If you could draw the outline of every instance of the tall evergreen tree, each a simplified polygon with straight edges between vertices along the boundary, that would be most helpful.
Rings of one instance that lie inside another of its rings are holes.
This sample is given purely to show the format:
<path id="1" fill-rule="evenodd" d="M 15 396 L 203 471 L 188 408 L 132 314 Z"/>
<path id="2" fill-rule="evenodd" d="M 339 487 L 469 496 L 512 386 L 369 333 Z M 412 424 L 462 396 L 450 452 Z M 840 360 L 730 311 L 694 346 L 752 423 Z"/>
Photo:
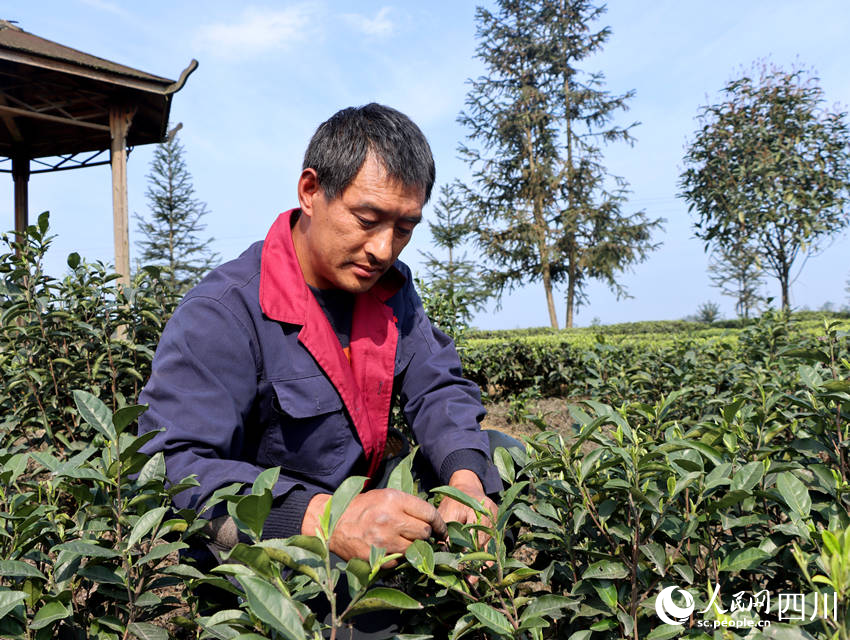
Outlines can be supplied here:
<path id="1" fill-rule="evenodd" d="M 530 281 L 542 281 L 551 325 L 557 327 L 552 270 L 557 263 L 558 213 L 551 205 L 558 199 L 557 168 L 557 130 L 548 83 L 550 75 L 545 59 L 539 55 L 541 28 L 532 3 L 525 0 L 499 0 L 496 14 L 479 6 L 476 11 L 478 45 L 477 55 L 488 67 L 489 75 L 472 81 L 459 122 L 470 129 L 469 140 L 481 144 L 482 150 L 461 144 L 460 153 L 472 167 L 474 183 L 463 194 L 484 255 L 495 267 L 490 273 L 490 282 L 498 294 Z"/>
<path id="2" fill-rule="evenodd" d="M 469 138 L 483 149 L 462 146 L 460 151 L 473 168 L 474 183 L 467 193 L 467 206 L 479 229 L 479 242 L 487 258 L 495 265 L 493 282 L 498 292 L 532 281 L 543 282 L 551 326 L 558 327 L 553 290 L 558 281 L 566 283 L 567 326 L 572 326 L 575 307 L 585 299 L 583 289 L 588 279 L 601 279 L 621 296 L 626 292 L 616 279 L 619 272 L 644 258 L 653 247 L 649 236 L 662 220 L 649 221 L 643 212 L 624 215 L 627 182 L 608 173 L 602 163 L 601 142 L 632 141 L 628 129 L 610 124 L 616 111 L 625 109 L 632 92 L 616 97 L 603 90 L 603 74 L 586 74 L 577 70 L 577 64 L 600 49 L 611 33 L 607 27 L 595 32 L 590 26 L 605 10 L 586 0 L 497 0 L 495 13 L 478 7 L 478 57 L 488 65 L 488 75 L 472 82 L 460 122 L 470 128 Z"/>
<path id="3" fill-rule="evenodd" d="M 490 291 L 485 284 L 473 261 L 467 259 L 466 253 L 461 250 L 472 234 L 472 230 L 466 217 L 458 192 L 458 184 L 450 184 L 441 186 L 439 199 L 434 208 L 435 221 L 428 222 L 434 243 L 438 248 L 444 249 L 446 254 L 444 258 L 439 257 L 430 252 L 421 252 L 426 259 L 427 274 L 423 279 L 432 289 L 444 295 L 456 319 L 465 322 L 469 321 L 474 311 L 481 308 L 490 295 Z"/>
<path id="4" fill-rule="evenodd" d="M 628 183 L 622 178 L 609 173 L 602 162 L 601 143 L 619 142 L 634 144 L 630 131 L 637 123 L 622 127 L 612 123 L 617 112 L 628 110 L 628 103 L 635 91 L 614 95 L 604 89 L 604 75 L 600 72 L 589 73 L 580 70 L 576 65 L 601 49 L 612 33 L 608 26 L 595 30 L 591 27 L 606 11 L 605 5 L 596 5 L 588 0 L 543 0 L 540 15 L 547 28 L 547 41 L 551 43 L 552 71 L 558 102 L 558 115 L 563 134 L 559 180 L 561 185 L 561 225 L 563 229 L 559 244 L 564 266 L 555 276 L 566 283 L 566 327 L 572 327 L 576 308 L 585 301 L 584 286 L 589 279 L 603 280 L 620 298 L 628 294 L 616 278 L 624 269 L 643 260 L 658 245 L 651 242 L 651 233 L 662 226 L 663 219 L 650 220 L 643 211 L 623 213 L 628 193 Z"/>
<path id="5" fill-rule="evenodd" d="M 146 197 L 150 210 L 149 220 L 136 213 L 137 229 L 144 238 L 137 243 L 140 249 L 139 263 L 165 266 L 168 278 L 176 290 L 185 292 L 193 286 L 219 261 L 219 256 L 209 248 L 213 238 L 201 239 L 200 234 L 207 226 L 200 221 L 209 211 L 206 204 L 196 198 L 191 176 L 183 158 L 185 150 L 175 135 L 156 147 L 148 176 L 148 185 Z"/>

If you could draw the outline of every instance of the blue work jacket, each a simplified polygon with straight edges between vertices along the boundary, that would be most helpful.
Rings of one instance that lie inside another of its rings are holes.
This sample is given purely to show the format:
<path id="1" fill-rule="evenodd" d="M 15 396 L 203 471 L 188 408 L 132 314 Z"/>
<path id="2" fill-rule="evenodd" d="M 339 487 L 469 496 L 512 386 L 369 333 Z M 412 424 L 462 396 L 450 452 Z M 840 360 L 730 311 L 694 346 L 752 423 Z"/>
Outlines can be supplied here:
<path id="1" fill-rule="evenodd" d="M 374 475 L 383 456 L 392 395 L 397 390 L 405 417 L 437 477 L 450 454 L 462 449 L 477 449 L 489 460 L 489 442 L 478 426 L 484 414 L 478 386 L 462 377 L 460 362 L 452 341 L 430 323 L 412 283 L 409 268 L 399 261 L 367 292 L 355 296 L 349 361 L 326 317 L 305 282 L 293 250 L 290 211 L 279 216 L 265 240 L 251 245 L 240 257 L 215 269 L 183 299 L 165 328 L 153 361 L 152 373 L 139 398 L 150 407 L 139 419 L 140 433 L 161 430 L 142 450 L 164 453 L 168 477 L 175 482 L 194 474 L 201 485 L 175 496 L 175 506 L 199 508 L 216 489 L 234 482 L 251 483 L 266 468 L 281 466 L 281 475 L 272 493 L 279 497 L 294 489 L 330 493 L 349 475 Z M 482 479 L 486 493 L 497 493 L 502 483 L 491 463 Z"/>

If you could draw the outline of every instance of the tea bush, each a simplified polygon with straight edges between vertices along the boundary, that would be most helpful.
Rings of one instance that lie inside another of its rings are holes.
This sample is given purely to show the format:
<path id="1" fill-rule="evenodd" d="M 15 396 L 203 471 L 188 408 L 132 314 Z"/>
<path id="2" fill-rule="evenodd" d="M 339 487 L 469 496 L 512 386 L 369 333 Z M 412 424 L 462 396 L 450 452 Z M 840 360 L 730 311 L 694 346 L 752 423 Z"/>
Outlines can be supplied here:
<path id="1" fill-rule="evenodd" d="M 158 620 L 194 601 L 184 597 L 184 583 L 204 576 L 176 559 L 176 552 L 187 547 L 185 540 L 201 531 L 204 524 L 192 511 L 171 511 L 171 497 L 196 482 L 167 484 L 162 454 L 150 458 L 137 451 L 148 437 L 136 438 L 127 429 L 145 408 L 127 405 L 112 414 L 102 402 L 86 391 L 75 391 L 75 408 L 91 435 L 90 441 L 72 454 L 52 447 L 29 451 L 17 445 L 0 449 L 0 515 L 4 521 L 0 534 L 0 638 L 72 638 L 77 639 L 168 638 Z"/>
<path id="2" fill-rule="evenodd" d="M 810 344 L 823 335 L 825 319 L 791 316 L 776 312 L 768 313 L 738 330 L 712 328 L 693 331 L 596 333 L 586 330 L 553 334 L 497 338 L 468 338 L 460 352 L 465 375 L 487 392 L 491 401 L 508 398 L 526 391 L 533 384 L 544 397 L 597 397 L 616 404 L 632 396 L 634 385 L 653 400 L 684 386 L 705 387 L 724 386 L 728 377 L 736 378 L 744 373 L 744 363 L 761 359 L 763 346 L 768 347 L 774 355 L 779 347 L 798 341 Z M 850 329 L 850 320 L 834 320 L 836 329 Z"/>
<path id="3" fill-rule="evenodd" d="M 107 399 L 113 409 L 134 401 L 149 374 L 153 353 L 164 325 L 177 303 L 177 298 L 155 268 L 141 268 L 130 287 L 118 287 L 117 276 L 100 263 L 88 264 L 73 252 L 68 258 L 69 274 L 60 280 L 43 272 L 44 257 L 52 239 L 48 232 L 48 213 L 43 213 L 20 241 L 14 236 L 2 236 L 8 250 L 0 258 L 0 429 L 13 430 L 35 447 L 42 441 L 68 446 L 91 435 L 73 407 L 71 390 L 82 389 Z"/>
<path id="4" fill-rule="evenodd" d="M 689 587 L 697 610 L 708 609 L 705 621 L 775 620 L 765 632 L 790 637 L 847 637 L 849 604 L 845 594 L 848 586 L 846 535 L 850 535 L 850 491 L 847 443 L 850 390 L 847 336 L 827 326 L 826 340 L 817 348 L 791 349 L 773 359 L 763 352 L 765 369 L 756 370 L 749 379 L 707 399 L 691 388 L 678 389 L 654 404 L 634 399 L 615 408 L 590 399 L 572 411 L 577 427 L 573 438 L 565 439 L 561 434 L 543 433 L 529 441 L 529 461 L 517 475 L 533 484 L 528 509 L 516 509 L 529 527 L 524 541 L 538 550 L 538 563 L 551 590 L 575 598 L 569 619 L 558 622 L 563 637 L 592 630 L 608 637 L 639 637 L 706 636 L 700 629 L 658 624 L 654 599 L 663 586 Z M 839 595 L 835 616 L 814 615 L 811 606 L 798 627 L 778 620 L 778 595 L 803 594 Z M 731 596 L 765 592 L 774 598 L 767 610 L 756 611 L 751 605 L 729 610 Z M 727 595 L 726 608 L 709 606 L 715 591 Z"/>

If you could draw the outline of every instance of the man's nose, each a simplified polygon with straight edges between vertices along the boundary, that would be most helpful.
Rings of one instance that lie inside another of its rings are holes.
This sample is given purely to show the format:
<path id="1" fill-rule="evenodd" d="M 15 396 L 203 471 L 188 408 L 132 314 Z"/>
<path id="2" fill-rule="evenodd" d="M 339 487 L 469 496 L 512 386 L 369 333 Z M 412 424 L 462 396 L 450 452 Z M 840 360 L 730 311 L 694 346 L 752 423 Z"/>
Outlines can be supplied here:
<path id="1" fill-rule="evenodd" d="M 383 265 L 388 264 L 392 257 L 393 241 L 393 228 L 387 228 L 378 230 L 371 234 L 366 246 L 366 250 L 372 261 Z"/>

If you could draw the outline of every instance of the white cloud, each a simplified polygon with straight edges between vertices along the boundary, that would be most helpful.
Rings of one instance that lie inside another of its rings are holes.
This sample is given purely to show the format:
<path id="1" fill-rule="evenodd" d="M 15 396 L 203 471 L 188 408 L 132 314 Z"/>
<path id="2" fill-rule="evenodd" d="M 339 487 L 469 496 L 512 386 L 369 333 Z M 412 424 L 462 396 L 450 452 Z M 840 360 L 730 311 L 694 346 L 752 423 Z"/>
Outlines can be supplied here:
<path id="1" fill-rule="evenodd" d="M 81 0 L 82 3 L 91 7 L 126 17 L 130 14 L 125 10 L 117 5 L 107 0 Z"/>
<path id="2" fill-rule="evenodd" d="M 230 22 L 221 22 L 202 26 L 196 33 L 196 45 L 218 56 L 233 56 L 244 57 L 279 49 L 287 48 L 297 42 L 302 42 L 310 38 L 315 24 L 316 9 L 307 4 L 299 4 L 280 9 L 247 7 L 238 18 Z"/>
<path id="3" fill-rule="evenodd" d="M 358 14 L 343 14 L 341 17 L 353 27 L 366 35 L 380 37 L 386 37 L 392 34 L 394 30 L 394 24 L 389 17 L 391 7 L 383 7 L 371 18 Z"/>

